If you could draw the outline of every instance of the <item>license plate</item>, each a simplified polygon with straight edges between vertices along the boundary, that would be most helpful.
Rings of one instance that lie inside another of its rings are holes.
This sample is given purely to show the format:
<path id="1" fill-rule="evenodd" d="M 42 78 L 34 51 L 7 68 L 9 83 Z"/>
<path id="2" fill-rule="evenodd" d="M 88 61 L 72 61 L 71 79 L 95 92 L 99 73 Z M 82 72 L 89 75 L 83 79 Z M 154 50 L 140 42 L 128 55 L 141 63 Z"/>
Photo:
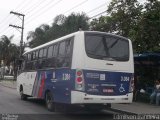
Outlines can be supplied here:
<path id="1" fill-rule="evenodd" d="M 103 92 L 108 93 L 113 93 L 114 92 L 113 89 L 103 89 Z"/>

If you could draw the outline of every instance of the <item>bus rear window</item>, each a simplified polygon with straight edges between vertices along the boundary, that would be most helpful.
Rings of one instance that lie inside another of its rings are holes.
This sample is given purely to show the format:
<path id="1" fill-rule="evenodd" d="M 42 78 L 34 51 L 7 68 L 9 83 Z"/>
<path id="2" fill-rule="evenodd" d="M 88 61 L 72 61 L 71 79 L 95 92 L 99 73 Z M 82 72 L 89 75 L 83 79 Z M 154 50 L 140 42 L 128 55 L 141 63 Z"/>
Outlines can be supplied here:
<path id="1" fill-rule="evenodd" d="M 116 36 L 98 35 L 87 35 L 86 33 L 85 41 L 85 45 L 87 56 L 95 59 L 99 59 L 113 61 L 128 61 L 129 59 L 129 42 L 126 40 L 122 38 Z"/>

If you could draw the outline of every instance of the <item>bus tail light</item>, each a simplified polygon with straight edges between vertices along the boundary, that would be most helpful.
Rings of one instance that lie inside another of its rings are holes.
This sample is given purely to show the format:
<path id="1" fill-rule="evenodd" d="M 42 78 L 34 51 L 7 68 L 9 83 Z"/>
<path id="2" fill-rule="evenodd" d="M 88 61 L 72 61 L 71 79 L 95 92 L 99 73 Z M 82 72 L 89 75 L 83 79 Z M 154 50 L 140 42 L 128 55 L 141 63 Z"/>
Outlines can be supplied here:
<path id="1" fill-rule="evenodd" d="M 76 72 L 77 76 L 81 76 L 82 74 L 82 70 L 81 72 L 80 70 Z"/>
<path id="2" fill-rule="evenodd" d="M 76 70 L 76 74 L 75 87 L 76 90 L 84 91 L 84 78 L 82 70 Z"/>
<path id="3" fill-rule="evenodd" d="M 134 88 L 134 76 L 132 76 L 130 82 L 129 92 L 133 92 Z"/>
<path id="4" fill-rule="evenodd" d="M 83 77 L 77 77 L 76 82 L 77 80 L 77 83 L 81 84 L 83 79 L 81 78 Z"/>

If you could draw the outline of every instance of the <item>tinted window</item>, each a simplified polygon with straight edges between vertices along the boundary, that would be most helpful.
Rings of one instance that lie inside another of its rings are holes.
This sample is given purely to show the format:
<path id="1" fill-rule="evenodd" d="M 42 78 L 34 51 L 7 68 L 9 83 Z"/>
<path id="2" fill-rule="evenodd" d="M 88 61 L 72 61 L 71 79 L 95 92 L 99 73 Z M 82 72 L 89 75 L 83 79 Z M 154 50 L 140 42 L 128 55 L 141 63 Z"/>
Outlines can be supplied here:
<path id="1" fill-rule="evenodd" d="M 46 57 L 47 55 L 47 49 L 45 47 L 43 50 L 43 57 Z"/>
<path id="2" fill-rule="evenodd" d="M 31 59 L 31 54 L 29 52 L 28 57 L 29 62 Z"/>
<path id="3" fill-rule="evenodd" d="M 38 55 L 39 51 L 36 51 L 36 58 L 38 58 Z"/>
<path id="4" fill-rule="evenodd" d="M 59 54 L 57 55 L 61 56 L 65 56 L 65 41 L 64 41 L 60 43 L 59 46 Z"/>
<path id="5" fill-rule="evenodd" d="M 27 68 L 28 70 L 43 69 L 48 68 L 65 67 L 70 67 L 71 64 L 72 48 L 73 45 L 72 38 L 65 40 L 61 42 L 56 43 L 48 47 L 47 48 L 49 49 L 43 48 L 37 51 L 34 51 L 34 55 L 36 59 L 33 61 L 31 61 L 27 62 Z M 38 57 L 44 59 L 37 59 Z M 45 57 L 47 56 L 47 58 L 43 58 Z"/>
<path id="6" fill-rule="evenodd" d="M 114 36 L 91 35 L 86 35 L 85 43 L 86 51 L 87 55 L 92 58 L 98 59 L 111 60 L 121 61 L 125 61 L 129 60 L 129 43 L 128 41 L 118 37 Z"/>
<path id="7" fill-rule="evenodd" d="M 43 56 L 43 50 L 42 48 L 39 52 L 39 58 L 42 58 Z"/>
<path id="8" fill-rule="evenodd" d="M 53 53 L 53 46 L 50 46 L 48 49 L 48 53 L 47 57 L 49 58 L 52 57 Z"/>
<path id="9" fill-rule="evenodd" d="M 58 44 L 55 44 L 53 48 L 53 57 L 57 57 L 58 49 Z"/>
<path id="10" fill-rule="evenodd" d="M 64 41 L 59 44 L 59 52 L 57 60 L 57 67 L 70 67 L 71 63 L 72 58 L 71 60 L 72 53 L 71 55 L 72 47 L 72 38 L 69 39 Z"/>
<path id="11" fill-rule="evenodd" d="M 71 44 L 71 40 L 67 40 L 66 43 L 66 53 L 67 55 L 71 53 L 71 47 L 72 49 Z"/>
<path id="12" fill-rule="evenodd" d="M 35 60 L 36 58 L 36 52 L 33 52 L 32 55 L 32 60 Z"/>

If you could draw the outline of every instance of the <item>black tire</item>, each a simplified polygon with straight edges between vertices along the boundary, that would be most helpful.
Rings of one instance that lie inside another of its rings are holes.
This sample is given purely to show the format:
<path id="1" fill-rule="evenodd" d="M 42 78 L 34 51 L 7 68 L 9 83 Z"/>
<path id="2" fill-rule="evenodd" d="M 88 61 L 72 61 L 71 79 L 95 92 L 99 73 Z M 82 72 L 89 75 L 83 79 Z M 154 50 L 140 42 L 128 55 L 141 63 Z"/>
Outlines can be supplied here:
<path id="1" fill-rule="evenodd" d="M 21 100 L 27 100 L 27 94 L 26 96 L 23 92 L 23 88 L 21 86 L 20 92 L 20 96 Z"/>
<path id="2" fill-rule="evenodd" d="M 47 92 L 45 98 L 46 106 L 48 110 L 52 112 L 55 111 L 55 105 L 53 101 L 53 97 L 51 93 L 52 92 Z"/>
<path id="3" fill-rule="evenodd" d="M 109 103 L 105 106 L 107 106 L 107 108 L 111 108 L 111 103 Z"/>

